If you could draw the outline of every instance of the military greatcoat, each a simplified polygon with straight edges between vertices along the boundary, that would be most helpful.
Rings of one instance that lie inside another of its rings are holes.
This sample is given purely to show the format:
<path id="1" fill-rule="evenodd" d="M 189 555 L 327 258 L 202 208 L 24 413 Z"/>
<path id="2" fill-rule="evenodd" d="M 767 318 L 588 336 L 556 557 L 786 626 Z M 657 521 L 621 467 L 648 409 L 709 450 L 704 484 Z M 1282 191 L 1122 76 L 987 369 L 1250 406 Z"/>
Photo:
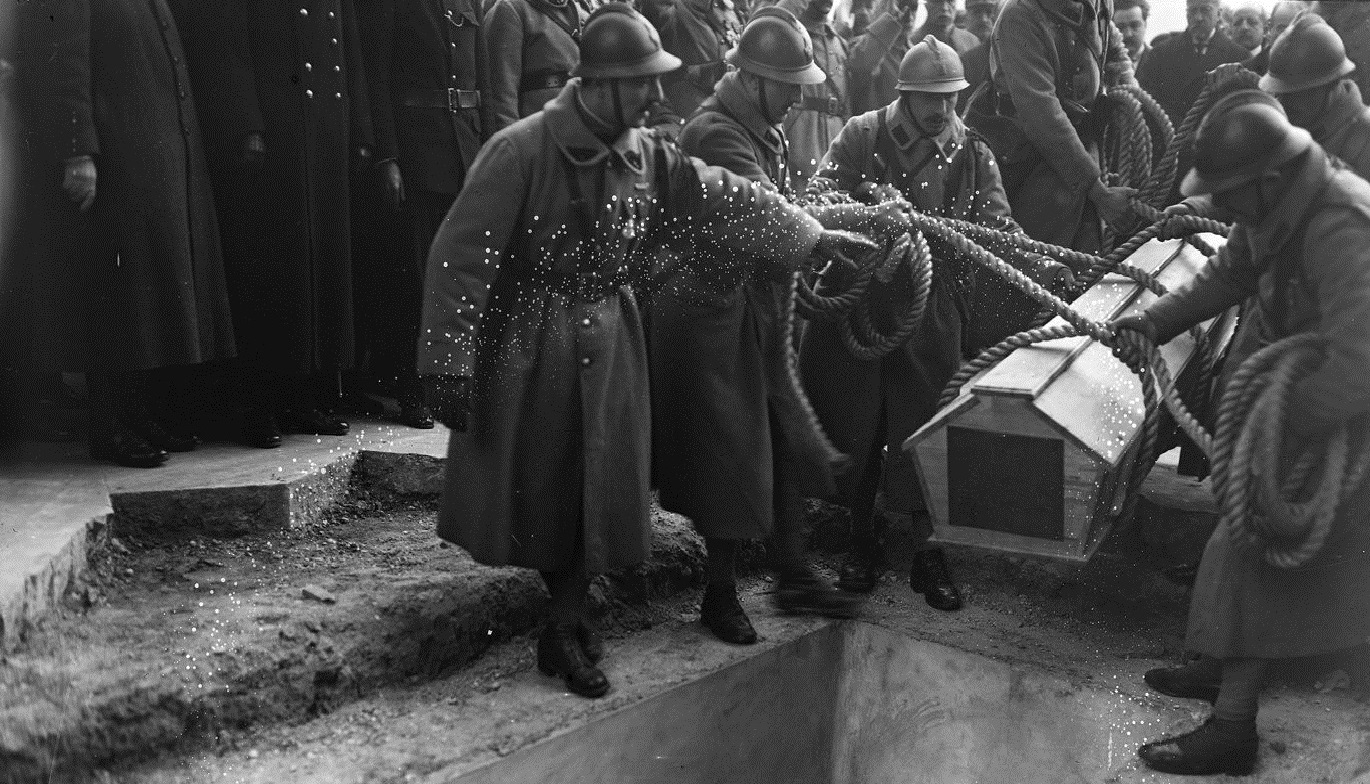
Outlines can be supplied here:
<path id="1" fill-rule="evenodd" d="M 27 123 L 25 209 L 29 210 L 3 267 L 10 267 L 0 308 L 5 314 L 4 339 L 12 359 L 28 370 L 140 370 L 229 358 L 235 351 L 218 230 L 199 123 L 178 29 L 164 0 L 51 0 L 18 5 L 17 102 Z M 59 188 L 67 158 L 92 155 L 97 169 L 96 198 L 91 213 L 83 216 Z"/>
<path id="2" fill-rule="evenodd" d="M 800 376 L 821 424 L 836 448 L 853 459 L 852 469 L 841 479 L 843 500 L 850 502 L 871 460 L 879 460 L 878 447 L 888 445 L 884 487 L 893 511 L 907 512 L 922 508 L 912 461 L 902 452 L 902 442 L 935 413 L 937 397 L 963 361 L 963 336 L 970 323 L 974 274 L 969 261 L 957 259 L 941 248 L 933 248 L 937 258 L 930 298 L 920 326 L 908 341 L 879 360 L 856 359 L 847 349 L 834 323 L 810 322 L 800 352 Z M 925 137 L 896 102 L 852 119 L 832 146 L 814 180 L 814 188 L 851 192 L 864 182 L 893 184 L 918 210 L 1015 230 L 992 153 L 955 118 L 937 139 Z M 909 300 L 912 284 L 905 274 L 886 285 L 872 282 L 871 320 L 888 332 L 899 314 L 894 303 Z"/>
<path id="3" fill-rule="evenodd" d="M 774 495 L 777 471 L 791 471 L 804 495 L 821 496 L 833 493 L 828 458 L 836 456 L 811 421 L 789 378 L 791 281 L 751 280 L 728 288 L 707 279 L 683 279 L 654 293 L 652 304 L 651 352 L 655 478 L 662 507 L 688 516 L 705 537 L 757 539 L 770 534 L 774 521 Z M 771 190 L 785 192 L 789 177 L 781 129 L 767 123 L 747 97 L 735 72 L 720 80 L 715 95 L 706 100 L 680 133 L 683 150 Z M 753 260 L 701 254 L 695 266 L 706 275 L 713 267 L 754 266 Z"/>
<path id="4" fill-rule="evenodd" d="M 767 274 L 786 276 L 814 249 L 821 232 L 817 222 L 776 195 L 722 169 L 704 166 L 652 132 L 634 128 L 607 146 L 590 132 L 576 107 L 580 80 L 574 79 L 546 109 L 497 133 L 481 152 L 431 251 L 420 350 L 420 372 L 474 377 L 469 431 L 451 436 L 438 535 L 465 548 L 481 563 L 558 570 L 572 568 L 579 537 L 586 570 L 598 572 L 638 562 L 648 556 L 651 431 L 646 341 L 634 285 L 644 285 L 654 265 L 662 277 L 684 272 L 661 261 L 656 246 L 698 244 L 713 257 L 760 260 Z M 734 287 L 749 270 L 740 267 L 696 269 L 687 277 L 715 276 Z M 689 264 L 688 254 L 669 264 Z"/>
<path id="5" fill-rule="evenodd" d="M 1322 365 L 1294 385 L 1288 416 L 1304 418 L 1313 432 L 1370 412 L 1370 246 L 1370 185 L 1314 146 L 1267 219 L 1258 227 L 1236 227 L 1246 234 L 1246 252 L 1234 252 L 1226 245 L 1193 281 L 1154 303 L 1147 311 L 1162 333 L 1174 334 L 1253 297 L 1235 337 L 1220 389 L 1254 351 L 1287 336 L 1312 331 L 1327 339 L 1327 353 Z M 1187 648 L 1216 657 L 1283 658 L 1330 652 L 1363 643 L 1370 632 L 1370 481 L 1363 484 L 1337 513 L 1323 551 L 1302 567 L 1286 570 L 1266 563 L 1260 549 L 1244 547 L 1222 527 L 1215 531 L 1204 552 L 1190 607 Z"/>
<path id="6" fill-rule="evenodd" d="M 176 0 L 175 10 L 185 32 L 187 52 L 211 149 L 240 354 L 266 370 L 297 375 L 350 367 L 354 356 L 349 181 L 355 149 L 373 145 L 372 123 L 352 0 L 249 0 L 233 3 Z M 245 136 L 254 132 L 263 134 L 266 160 L 260 168 L 244 168 L 237 163 Z"/>
<path id="7" fill-rule="evenodd" d="M 590 12 L 590 4 L 584 0 L 499 0 L 489 10 L 484 31 L 490 74 L 490 95 L 488 116 L 492 133 L 541 110 L 546 102 L 558 95 L 579 62 L 578 40 L 581 28 Z"/>
<path id="8" fill-rule="evenodd" d="M 663 77 L 663 87 L 671 114 L 681 121 L 689 118 L 702 102 L 713 93 L 715 85 L 728 69 L 723 57 L 738 43 L 743 22 L 731 0 L 670 0 L 659 5 L 651 20 L 660 33 L 664 49 L 680 58 L 685 67 Z"/>
<path id="9" fill-rule="evenodd" d="M 1101 175 L 1100 157 L 1101 137 L 1098 98 L 1109 86 L 1134 83 L 1131 61 L 1112 20 L 1113 0 L 1008 0 L 995 27 L 990 47 L 990 66 L 993 88 L 985 98 L 993 102 L 988 111 L 980 112 L 975 104 L 968 107 L 967 122 L 989 139 L 1001 167 L 1014 216 L 1029 235 L 1038 240 L 1088 251 L 1097 250 L 1101 242 L 1099 216 L 1087 196 Z"/>

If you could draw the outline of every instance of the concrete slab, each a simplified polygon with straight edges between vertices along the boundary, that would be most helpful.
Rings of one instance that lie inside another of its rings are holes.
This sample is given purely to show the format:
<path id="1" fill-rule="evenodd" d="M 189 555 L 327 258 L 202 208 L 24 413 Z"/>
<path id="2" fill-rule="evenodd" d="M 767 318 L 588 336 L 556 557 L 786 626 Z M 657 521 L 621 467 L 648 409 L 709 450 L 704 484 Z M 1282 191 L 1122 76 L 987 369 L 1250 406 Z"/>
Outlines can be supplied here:
<path id="1" fill-rule="evenodd" d="M 345 437 L 287 436 L 281 449 L 259 450 L 226 443 L 210 443 L 191 453 L 173 455 L 165 466 L 155 469 L 135 469 L 91 462 L 84 443 L 21 443 L 0 454 L 0 649 L 9 650 L 17 643 L 25 625 L 39 619 L 81 575 L 91 548 L 112 518 L 119 534 L 149 539 L 234 535 L 310 524 L 347 493 L 354 468 L 364 461 L 371 482 L 397 493 L 437 492 L 448 438 L 446 428 L 422 431 L 382 422 L 354 422 L 353 432 Z"/>

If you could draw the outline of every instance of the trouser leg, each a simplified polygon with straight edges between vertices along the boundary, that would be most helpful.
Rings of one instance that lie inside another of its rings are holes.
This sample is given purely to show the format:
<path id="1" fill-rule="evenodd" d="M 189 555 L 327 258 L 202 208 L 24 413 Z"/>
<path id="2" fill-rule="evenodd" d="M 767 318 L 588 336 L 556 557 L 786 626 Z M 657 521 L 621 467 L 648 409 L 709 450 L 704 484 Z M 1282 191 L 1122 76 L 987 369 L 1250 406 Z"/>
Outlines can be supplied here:
<path id="1" fill-rule="evenodd" d="M 1257 658 L 1229 658 L 1221 661 L 1221 684 L 1214 708 L 1214 716 L 1225 721 L 1255 721 L 1258 709 L 1258 699 L 1268 667 L 1269 660 Z"/>

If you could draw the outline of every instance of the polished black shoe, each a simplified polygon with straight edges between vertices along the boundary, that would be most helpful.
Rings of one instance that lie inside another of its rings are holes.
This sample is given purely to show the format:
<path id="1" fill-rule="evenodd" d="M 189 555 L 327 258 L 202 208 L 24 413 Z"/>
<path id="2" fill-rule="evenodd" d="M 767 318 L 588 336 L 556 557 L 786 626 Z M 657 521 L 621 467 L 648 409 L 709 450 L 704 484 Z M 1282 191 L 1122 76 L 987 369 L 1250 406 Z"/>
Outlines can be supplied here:
<path id="1" fill-rule="evenodd" d="M 926 603 L 936 609 L 944 611 L 954 611 L 963 607 L 963 600 L 950 575 L 943 551 L 939 548 L 921 550 L 915 553 L 910 573 L 910 586 L 914 591 L 924 595 Z"/>
<path id="2" fill-rule="evenodd" d="M 570 691 L 588 698 L 596 698 L 604 695 L 609 689 L 609 683 L 603 672 L 588 661 L 578 638 L 578 626 L 576 622 L 557 624 L 549 622 L 544 628 L 537 645 L 537 665 L 539 670 L 546 675 L 561 677 Z"/>
<path id="3" fill-rule="evenodd" d="M 852 593 L 867 594 L 875 590 L 887 570 L 887 565 L 882 557 L 865 549 L 856 548 L 849 554 L 847 562 L 841 566 L 836 586 L 841 590 Z"/>
<path id="4" fill-rule="evenodd" d="M 283 437 L 275 416 L 269 411 L 258 409 L 254 409 L 245 412 L 242 430 L 242 441 L 248 446 L 265 449 L 276 448 L 282 445 Z"/>
<path id="5" fill-rule="evenodd" d="M 1213 679 L 1210 672 L 1204 672 L 1200 667 L 1190 666 L 1151 669 L 1144 674 L 1144 680 L 1151 689 L 1161 694 L 1182 699 L 1199 699 L 1212 703 L 1216 702 L 1220 687 L 1220 680 Z"/>
<path id="6" fill-rule="evenodd" d="M 1139 748 L 1138 755 L 1149 768 L 1165 773 L 1195 775 L 1250 775 L 1255 767 L 1259 743 L 1254 721 L 1229 721 L 1211 717 L 1204 724 L 1190 732 L 1146 744 Z"/>
<path id="7" fill-rule="evenodd" d="M 398 421 L 405 426 L 417 429 L 432 429 L 436 424 L 432 413 L 428 406 L 421 402 L 409 402 L 401 403 Z"/>
<path id="8" fill-rule="evenodd" d="M 758 635 L 738 599 L 734 585 L 710 584 L 706 588 L 700 610 L 701 623 L 717 637 L 725 642 L 741 645 L 747 645 L 757 643 Z"/>
<path id="9" fill-rule="evenodd" d="M 596 664 L 603 659 L 605 652 L 605 644 L 603 638 L 596 629 L 583 619 L 577 626 L 577 637 L 582 651 L 591 664 Z"/>
<path id="10" fill-rule="evenodd" d="M 152 468 L 161 466 L 167 462 L 169 456 L 166 451 L 155 446 L 121 423 L 116 421 L 92 429 L 89 446 L 91 458 L 112 462 L 122 466 L 138 468 Z"/>
<path id="11" fill-rule="evenodd" d="M 776 607 L 782 612 L 788 614 L 816 615 L 833 618 L 853 618 L 858 616 L 864 600 L 858 596 L 837 590 L 825 579 L 807 567 L 782 572 L 773 596 Z"/>
<path id="12" fill-rule="evenodd" d="M 349 431 L 348 423 L 335 415 L 312 407 L 291 408 L 281 413 L 279 420 L 283 431 L 300 434 L 339 436 L 347 435 Z"/>
<path id="13" fill-rule="evenodd" d="M 156 447 L 169 452 L 183 453 L 192 451 L 201 444 L 201 440 L 194 434 L 181 432 L 158 421 L 149 419 L 141 422 L 131 423 L 131 428 L 146 441 Z"/>

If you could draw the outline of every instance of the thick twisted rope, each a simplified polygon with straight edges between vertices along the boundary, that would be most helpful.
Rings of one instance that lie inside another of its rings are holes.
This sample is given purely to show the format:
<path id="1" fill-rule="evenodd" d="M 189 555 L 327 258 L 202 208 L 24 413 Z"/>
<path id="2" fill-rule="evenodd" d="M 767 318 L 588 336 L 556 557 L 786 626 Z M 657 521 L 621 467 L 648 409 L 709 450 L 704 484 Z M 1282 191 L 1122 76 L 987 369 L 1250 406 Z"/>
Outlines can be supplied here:
<path id="1" fill-rule="evenodd" d="M 891 278 L 896 266 L 909 266 L 914 288 L 909 304 L 899 317 L 893 329 L 887 334 L 880 333 L 874 323 L 868 307 L 857 307 L 844 319 L 838 322 L 839 335 L 847 349 L 855 358 L 869 361 L 878 360 L 908 340 L 916 330 L 926 312 L 933 276 L 933 259 L 924 234 L 916 231 L 911 238 L 908 234 L 902 236 L 890 254 Z"/>

